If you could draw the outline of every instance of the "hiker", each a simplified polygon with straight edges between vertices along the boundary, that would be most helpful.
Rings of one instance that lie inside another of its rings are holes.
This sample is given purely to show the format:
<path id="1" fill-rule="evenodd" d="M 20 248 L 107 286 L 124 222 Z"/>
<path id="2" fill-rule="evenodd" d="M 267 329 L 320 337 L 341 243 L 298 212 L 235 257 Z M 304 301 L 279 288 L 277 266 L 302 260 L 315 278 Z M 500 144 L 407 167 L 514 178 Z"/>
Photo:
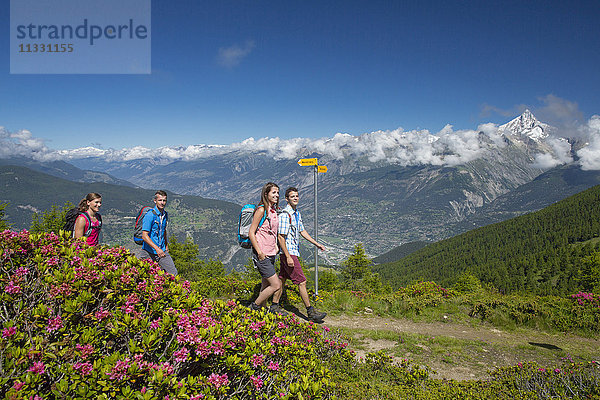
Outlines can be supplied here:
<path id="1" fill-rule="evenodd" d="M 265 304 L 267 299 L 280 289 L 280 283 L 275 270 L 275 258 L 278 252 L 277 242 L 278 222 L 277 212 L 279 199 L 279 188 L 275 183 L 269 182 L 263 186 L 261 193 L 261 199 L 254 213 L 248 236 L 252 245 L 252 259 L 255 266 L 262 277 L 260 294 L 250 305 L 250 309 L 257 310 Z M 261 226 L 260 221 L 265 217 L 264 221 Z M 288 314 L 284 312 L 278 312 L 281 314 Z"/>
<path id="2" fill-rule="evenodd" d="M 167 201 L 167 193 L 162 190 L 157 190 L 152 200 L 156 206 L 145 213 L 142 224 L 142 238 L 143 242 L 140 258 L 145 259 L 149 258 L 157 262 L 164 271 L 173 275 L 177 275 L 177 270 L 171 257 L 168 252 L 167 228 L 168 218 L 168 214 L 165 208 Z"/>
<path id="3" fill-rule="evenodd" d="M 307 310 L 309 320 L 317 322 L 325 318 L 326 313 L 317 311 L 310 303 L 306 285 L 307 281 L 299 261 L 299 244 L 301 236 L 318 248 L 319 250 L 324 251 L 325 247 L 313 239 L 304 228 L 300 212 L 297 208 L 299 201 L 299 194 L 298 189 L 294 187 L 289 187 L 285 193 L 285 197 L 288 204 L 279 216 L 279 222 L 278 235 L 281 251 L 280 262 L 281 266 L 280 270 L 279 279 L 281 282 L 281 288 L 274 294 L 272 307 L 279 308 L 279 302 L 287 279 L 291 280 L 293 284 L 298 285 L 300 296 Z"/>
<path id="4" fill-rule="evenodd" d="M 86 237 L 86 243 L 91 246 L 95 246 L 98 245 L 100 232 L 102 225 L 102 220 L 99 212 L 102 202 L 102 198 L 100 194 L 96 193 L 88 193 L 85 198 L 81 200 L 77 208 L 78 215 L 73 228 L 73 237 L 76 238 Z"/>

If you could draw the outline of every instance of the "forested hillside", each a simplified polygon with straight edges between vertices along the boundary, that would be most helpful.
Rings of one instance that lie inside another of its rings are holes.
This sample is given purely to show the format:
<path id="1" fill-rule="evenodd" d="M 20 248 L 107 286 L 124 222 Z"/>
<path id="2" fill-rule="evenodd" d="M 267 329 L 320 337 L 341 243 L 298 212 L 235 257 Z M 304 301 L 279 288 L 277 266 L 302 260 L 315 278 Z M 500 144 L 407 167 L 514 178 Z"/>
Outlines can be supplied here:
<path id="1" fill-rule="evenodd" d="M 600 235 L 600 185 L 585 191 L 554 204 L 542 210 L 506 221 L 470 231 L 452 238 L 432 244 L 396 262 L 378 265 L 373 269 L 393 286 L 401 286 L 416 280 L 433 280 L 443 285 L 453 284 L 466 271 L 504 292 L 526 291 L 548 294 L 563 294 L 583 288 L 579 279 L 582 260 L 598 249 L 600 240 L 593 240 Z"/>
<path id="2" fill-rule="evenodd" d="M 377 264 L 386 263 L 397 261 L 420 249 L 421 249 L 429 244 L 429 242 L 421 241 L 416 241 L 403 244 L 377 257 L 373 258 L 373 262 Z"/>

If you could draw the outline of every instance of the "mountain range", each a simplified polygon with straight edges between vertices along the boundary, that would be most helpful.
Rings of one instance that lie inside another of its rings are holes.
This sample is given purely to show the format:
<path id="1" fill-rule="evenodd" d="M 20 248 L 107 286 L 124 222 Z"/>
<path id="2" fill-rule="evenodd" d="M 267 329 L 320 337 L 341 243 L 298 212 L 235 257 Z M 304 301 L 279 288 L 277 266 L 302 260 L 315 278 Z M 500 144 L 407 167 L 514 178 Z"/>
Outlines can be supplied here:
<path id="1" fill-rule="evenodd" d="M 328 166 L 328 173 L 318 175 L 319 236 L 326 244 L 328 261 L 336 262 L 346 255 L 356 243 L 362 242 L 370 255 L 381 254 L 401 244 L 416 241 L 436 241 L 500 219 L 536 210 L 574 193 L 557 191 L 548 196 L 539 192 L 539 201 L 518 205 L 519 198 L 512 199 L 514 211 L 506 215 L 497 210 L 505 206 L 492 206 L 496 199 L 504 197 L 558 165 L 572 163 L 571 174 L 589 175 L 586 179 L 574 178 L 592 185 L 597 172 L 580 170 L 572 161 L 573 148 L 566 138 L 557 137 L 557 129 L 537 120 L 527 109 L 523 114 L 499 127 L 482 126 L 478 131 L 454 131 L 449 127 L 436 135 L 425 132 L 377 132 L 359 137 L 339 134 L 327 141 L 315 144 L 295 143 L 291 158 L 287 148 L 280 145 L 276 154 L 265 145 L 263 150 L 256 150 L 254 141 L 226 151 L 222 149 L 202 148 L 209 155 L 199 159 L 178 159 L 170 162 L 163 157 L 118 161 L 100 156 L 72 159 L 73 165 L 90 170 L 101 170 L 142 187 L 163 187 L 175 192 L 224 199 L 239 204 L 258 201 L 260 187 L 269 180 L 278 183 L 283 192 L 288 185 L 300 188 L 302 210 L 306 228 L 313 232 L 313 169 L 298 167 L 297 158 L 318 158 L 319 164 Z M 583 183 L 576 188 L 582 190 L 589 186 Z"/>
<path id="2" fill-rule="evenodd" d="M 300 158 L 318 158 L 319 164 L 328 166 L 328 172 L 318 176 L 318 237 L 326 244 L 325 261 L 336 264 L 352 250 L 354 244 L 361 242 L 370 256 L 380 255 L 402 244 L 418 241 L 433 242 L 482 226 L 536 210 L 599 183 L 599 171 L 584 171 L 578 166 L 577 151 L 583 144 L 572 138 L 560 137 L 556 128 L 537 120 L 530 111 L 525 112 L 502 126 L 486 124 L 469 131 L 454 131 L 450 125 L 435 135 L 425 131 L 383 131 L 356 136 L 338 134 L 329 139 L 310 141 L 306 140 L 252 139 L 230 146 L 210 146 L 168 147 L 152 150 L 136 148 L 127 153 L 89 148 L 62 152 L 65 160 L 36 168 L 54 175 L 81 182 L 90 171 L 103 171 L 101 180 L 149 189 L 162 188 L 177 194 L 224 200 L 238 205 L 259 200 L 260 187 L 268 181 L 278 182 L 283 192 L 287 186 L 298 186 L 301 196 L 300 206 L 308 232 L 314 234 L 313 172 L 311 167 L 301 167 L 295 162 Z M 312 247 L 302 247 L 302 256 L 310 258 Z M 235 236 L 226 239 L 235 247 Z"/>

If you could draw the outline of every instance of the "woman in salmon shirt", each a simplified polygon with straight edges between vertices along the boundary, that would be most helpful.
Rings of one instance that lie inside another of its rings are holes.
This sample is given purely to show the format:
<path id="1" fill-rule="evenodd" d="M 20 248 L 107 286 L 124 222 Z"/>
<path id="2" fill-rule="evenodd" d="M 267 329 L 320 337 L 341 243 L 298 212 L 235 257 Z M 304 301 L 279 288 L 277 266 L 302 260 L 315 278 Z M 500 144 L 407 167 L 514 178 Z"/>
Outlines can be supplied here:
<path id="1" fill-rule="evenodd" d="M 275 270 L 275 258 L 278 253 L 277 239 L 278 225 L 277 213 L 279 198 L 279 188 L 275 183 L 269 182 L 263 186 L 261 193 L 261 200 L 255 211 L 248 235 L 252 245 L 252 261 L 262 277 L 261 290 L 255 301 L 250 304 L 250 308 L 254 310 L 259 310 L 269 297 L 270 297 L 280 288 L 281 284 Z M 261 226 L 259 222 L 265 218 Z"/>
<path id="2" fill-rule="evenodd" d="M 101 194 L 96 193 L 89 193 L 85 198 L 80 201 L 78 208 L 81 214 L 77 217 L 74 228 L 73 234 L 75 238 L 86 237 L 86 243 L 91 246 L 96 246 L 99 242 L 99 236 L 102 224 L 102 220 L 99 212 L 102 202 Z"/>

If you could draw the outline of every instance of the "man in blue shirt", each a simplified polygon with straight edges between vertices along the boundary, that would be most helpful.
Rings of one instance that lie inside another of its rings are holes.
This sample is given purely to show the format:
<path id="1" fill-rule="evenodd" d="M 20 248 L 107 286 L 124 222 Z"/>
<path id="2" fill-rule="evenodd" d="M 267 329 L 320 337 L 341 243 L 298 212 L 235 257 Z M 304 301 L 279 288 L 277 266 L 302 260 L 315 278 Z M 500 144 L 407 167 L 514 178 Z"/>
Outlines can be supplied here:
<path id="1" fill-rule="evenodd" d="M 142 226 L 142 236 L 143 242 L 141 258 L 150 258 L 158 263 L 164 271 L 173 275 L 177 275 L 177 270 L 171 257 L 168 253 L 168 244 L 166 231 L 168 220 L 168 214 L 165 210 L 167 199 L 167 193 L 162 190 L 158 190 L 155 194 L 153 200 L 155 204 L 154 208 L 146 213 L 143 219 Z"/>
<path id="2" fill-rule="evenodd" d="M 311 306 L 306 286 L 306 279 L 299 261 L 299 247 L 300 235 L 323 252 L 326 249 L 316 241 L 305 231 L 300 212 L 297 208 L 299 201 L 299 197 L 298 188 L 291 187 L 286 190 L 285 197 L 288 204 L 283 210 L 279 217 L 278 236 L 281 251 L 280 260 L 280 271 L 279 278 L 281 282 L 281 288 L 273 294 L 273 302 L 270 309 L 273 313 L 282 311 L 279 303 L 286 280 L 290 279 L 294 284 L 298 285 L 300 296 L 307 310 L 308 318 L 312 321 L 318 322 L 323 320 L 327 313 L 317 311 Z"/>

